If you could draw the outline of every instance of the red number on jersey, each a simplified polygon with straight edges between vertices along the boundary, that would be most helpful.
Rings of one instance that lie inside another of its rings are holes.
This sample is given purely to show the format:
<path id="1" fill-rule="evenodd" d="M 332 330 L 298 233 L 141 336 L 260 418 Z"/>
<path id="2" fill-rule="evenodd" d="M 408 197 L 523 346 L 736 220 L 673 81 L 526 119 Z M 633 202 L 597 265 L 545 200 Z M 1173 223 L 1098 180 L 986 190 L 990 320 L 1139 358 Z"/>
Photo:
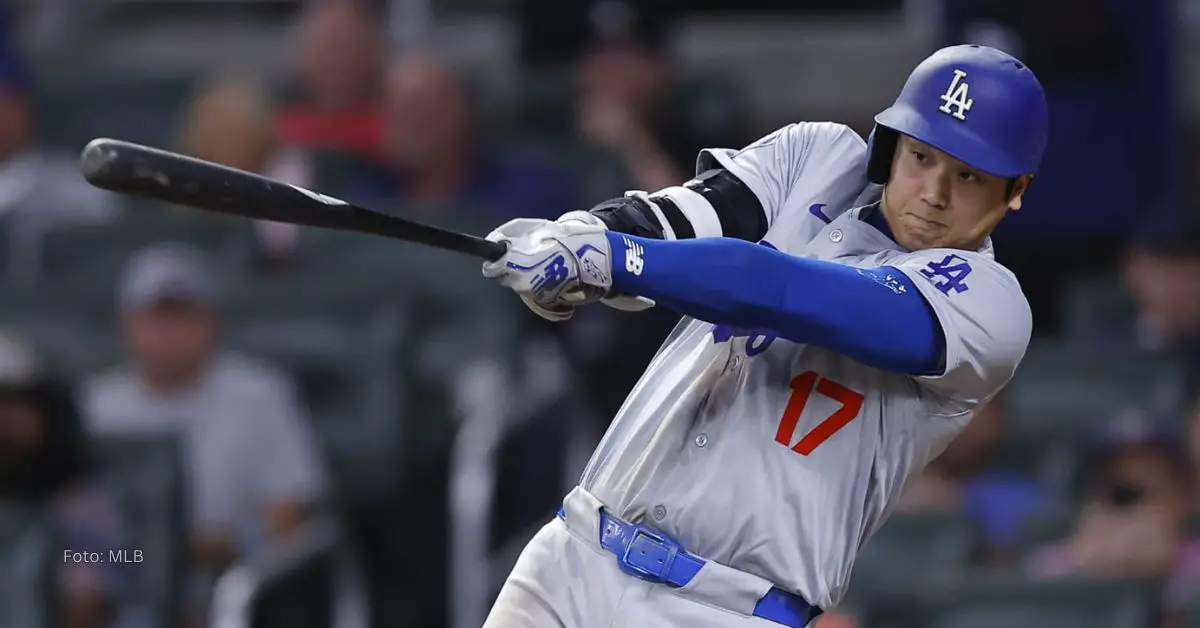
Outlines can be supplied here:
<path id="1" fill-rule="evenodd" d="M 793 378 L 790 384 L 792 392 L 780 421 L 775 438 L 776 441 L 798 453 L 806 456 L 813 452 L 818 446 L 846 425 L 858 415 L 864 402 L 864 396 L 838 383 L 820 376 L 816 372 L 808 371 Z M 791 440 L 811 394 L 814 390 L 818 393 L 841 403 L 841 407 L 806 434 L 793 446 Z"/>

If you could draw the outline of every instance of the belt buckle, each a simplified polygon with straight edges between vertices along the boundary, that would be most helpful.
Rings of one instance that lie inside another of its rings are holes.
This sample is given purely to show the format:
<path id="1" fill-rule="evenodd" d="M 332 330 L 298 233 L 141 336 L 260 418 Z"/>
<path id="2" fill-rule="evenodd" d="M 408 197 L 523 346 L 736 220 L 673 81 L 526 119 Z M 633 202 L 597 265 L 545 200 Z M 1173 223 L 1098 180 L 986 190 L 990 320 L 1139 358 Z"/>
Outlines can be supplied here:
<path id="1" fill-rule="evenodd" d="M 680 549 L 678 544 L 665 537 L 638 526 L 618 562 L 622 570 L 637 578 L 653 582 L 671 584 L 664 578 Z"/>

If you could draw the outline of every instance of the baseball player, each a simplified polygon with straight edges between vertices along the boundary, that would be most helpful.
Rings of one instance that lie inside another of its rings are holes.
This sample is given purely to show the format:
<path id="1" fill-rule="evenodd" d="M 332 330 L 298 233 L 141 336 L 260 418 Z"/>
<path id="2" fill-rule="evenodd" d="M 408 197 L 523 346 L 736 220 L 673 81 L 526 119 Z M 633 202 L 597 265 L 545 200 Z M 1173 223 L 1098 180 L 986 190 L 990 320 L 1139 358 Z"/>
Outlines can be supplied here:
<path id="1" fill-rule="evenodd" d="M 484 265 L 483 274 L 514 290 L 535 313 L 554 321 L 567 320 L 576 306 L 599 301 L 624 310 L 663 305 L 684 315 L 625 402 L 560 511 L 527 545 L 500 593 L 484 626 L 547 628 L 808 626 L 822 611 L 837 606 L 847 589 L 857 552 L 887 519 L 908 478 L 922 469 L 1010 379 L 1027 349 L 1031 332 L 1030 308 L 1014 275 L 994 261 L 989 234 L 1009 210 L 1018 210 L 1043 153 L 1049 123 L 1044 93 L 1032 70 L 1002 51 L 968 44 L 942 49 L 917 65 L 893 106 L 880 113 L 867 143 L 846 126 L 827 122 L 790 124 L 740 150 L 702 150 L 694 180 L 653 193 L 633 192 L 553 221 L 520 219 L 502 225 L 488 237 L 508 244 L 506 257 Z"/>

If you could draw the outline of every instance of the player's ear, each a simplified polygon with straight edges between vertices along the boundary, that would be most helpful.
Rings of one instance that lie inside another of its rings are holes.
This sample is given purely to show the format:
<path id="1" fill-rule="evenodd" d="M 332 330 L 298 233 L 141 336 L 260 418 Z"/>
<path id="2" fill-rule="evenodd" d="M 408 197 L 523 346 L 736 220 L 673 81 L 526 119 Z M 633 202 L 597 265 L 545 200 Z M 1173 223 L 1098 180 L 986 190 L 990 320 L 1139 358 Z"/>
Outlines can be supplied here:
<path id="1" fill-rule="evenodd" d="M 1033 175 L 1024 175 L 1010 181 L 1007 192 L 1009 209 L 1013 211 L 1018 211 L 1022 208 L 1023 196 L 1028 189 L 1033 179 Z"/>

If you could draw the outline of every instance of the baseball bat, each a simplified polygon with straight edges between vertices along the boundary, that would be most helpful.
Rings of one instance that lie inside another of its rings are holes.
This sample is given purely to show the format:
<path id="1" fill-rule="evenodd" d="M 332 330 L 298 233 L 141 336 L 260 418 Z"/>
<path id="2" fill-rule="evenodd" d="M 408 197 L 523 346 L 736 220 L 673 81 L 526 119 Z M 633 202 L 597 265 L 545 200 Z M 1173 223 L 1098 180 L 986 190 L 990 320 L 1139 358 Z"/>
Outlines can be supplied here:
<path id="1" fill-rule="evenodd" d="M 98 138 L 88 143 L 81 154 L 81 170 L 86 180 L 93 186 L 114 192 L 147 198 L 201 210 L 257 219 L 315 227 L 350 231 L 398 239 L 471 255 L 489 261 L 499 260 L 508 248 L 504 244 L 390 215 L 256 174 L 160 149 L 108 138 Z"/>

